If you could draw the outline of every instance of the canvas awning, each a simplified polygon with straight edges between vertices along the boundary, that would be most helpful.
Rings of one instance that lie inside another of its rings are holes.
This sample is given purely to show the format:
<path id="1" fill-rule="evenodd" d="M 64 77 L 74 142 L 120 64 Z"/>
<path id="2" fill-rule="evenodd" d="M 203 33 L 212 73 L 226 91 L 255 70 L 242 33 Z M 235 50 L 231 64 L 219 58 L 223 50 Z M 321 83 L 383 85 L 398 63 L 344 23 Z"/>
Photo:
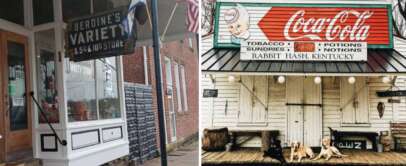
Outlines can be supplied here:
<path id="1" fill-rule="evenodd" d="M 252 74 L 263 74 L 300 75 L 363 75 L 406 75 L 406 57 L 397 51 L 392 49 L 368 49 L 368 57 L 367 61 L 361 62 L 347 62 L 319 61 L 315 62 L 311 61 L 246 61 L 240 60 L 240 49 L 217 49 L 213 48 L 202 55 L 202 61 L 201 70 L 205 73 L 229 73 Z"/>

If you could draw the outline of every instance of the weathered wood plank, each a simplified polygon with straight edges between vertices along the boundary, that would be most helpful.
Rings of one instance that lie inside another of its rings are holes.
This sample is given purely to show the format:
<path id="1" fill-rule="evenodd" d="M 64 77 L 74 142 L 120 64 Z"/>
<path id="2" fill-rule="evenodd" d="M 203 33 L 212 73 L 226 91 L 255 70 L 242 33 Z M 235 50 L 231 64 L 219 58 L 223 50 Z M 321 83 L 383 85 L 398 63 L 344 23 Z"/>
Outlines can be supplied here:
<path id="1" fill-rule="evenodd" d="M 314 161 L 307 158 L 303 159 L 301 163 L 298 163 L 297 160 L 290 162 L 289 159 L 290 152 L 289 149 L 284 149 L 284 156 L 286 160 L 287 160 L 289 164 L 298 165 L 296 164 L 305 165 L 351 165 L 355 166 L 360 165 L 385 166 L 394 165 L 398 166 L 402 165 L 406 165 L 406 153 L 391 152 L 377 153 L 379 152 L 356 150 L 342 150 L 343 154 L 348 155 L 348 156 L 341 158 L 334 157 L 327 161 L 324 159 Z M 202 164 L 205 165 L 269 165 L 281 163 L 277 160 L 269 157 L 263 157 L 263 153 L 259 149 L 247 148 L 244 148 L 230 152 L 206 152 L 202 153 Z"/>

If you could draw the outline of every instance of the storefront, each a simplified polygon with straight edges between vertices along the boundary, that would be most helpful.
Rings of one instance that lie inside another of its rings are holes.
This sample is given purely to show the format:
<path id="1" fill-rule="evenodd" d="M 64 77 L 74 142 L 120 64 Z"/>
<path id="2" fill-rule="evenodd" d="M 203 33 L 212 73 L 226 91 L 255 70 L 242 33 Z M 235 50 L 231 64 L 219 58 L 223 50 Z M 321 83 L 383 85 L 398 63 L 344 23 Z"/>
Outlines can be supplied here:
<path id="1" fill-rule="evenodd" d="M 0 83 L 1 87 L 0 114 L 1 121 L 0 126 L 0 163 L 16 161 L 34 157 L 42 160 L 43 165 L 99 165 L 118 158 L 127 155 L 129 150 L 128 144 L 123 89 L 122 64 L 121 57 L 113 57 L 77 62 L 71 61 L 65 54 L 65 34 L 68 20 L 128 5 L 128 1 L 124 0 L 112 1 L 101 1 L 96 4 L 89 0 L 85 1 L 79 0 L 68 1 L 56 0 L 17 0 L 0 2 L 0 37 L 0 58 L 1 66 Z M 43 110 L 45 117 L 40 114 L 39 105 Z M 55 129 L 56 133 L 53 132 L 47 122 Z"/>
<path id="2" fill-rule="evenodd" d="M 316 1 L 291 2 L 273 1 L 252 2 L 247 0 L 233 1 L 217 1 L 214 17 L 214 33 L 211 38 L 203 39 L 203 46 L 207 45 L 207 41 L 213 42 L 212 48 L 203 53 L 201 61 L 202 68 L 201 87 L 203 93 L 201 115 L 203 128 L 217 128 L 226 127 L 232 131 L 262 131 L 277 130 L 283 147 L 289 147 L 291 142 L 298 141 L 312 147 L 321 147 L 321 138 L 331 135 L 330 129 L 348 134 L 340 144 L 341 148 L 377 150 L 377 137 L 391 132 L 390 124 L 406 120 L 404 112 L 405 98 L 397 96 L 378 97 L 377 92 L 405 90 L 406 59 L 403 52 L 397 48 L 406 43 L 405 41 L 392 37 L 392 3 L 385 1 Z M 255 138 L 245 142 L 242 146 L 249 147 L 261 147 L 261 138 Z M 373 140 L 363 136 L 352 136 L 351 133 L 364 133 L 376 134 Z"/>

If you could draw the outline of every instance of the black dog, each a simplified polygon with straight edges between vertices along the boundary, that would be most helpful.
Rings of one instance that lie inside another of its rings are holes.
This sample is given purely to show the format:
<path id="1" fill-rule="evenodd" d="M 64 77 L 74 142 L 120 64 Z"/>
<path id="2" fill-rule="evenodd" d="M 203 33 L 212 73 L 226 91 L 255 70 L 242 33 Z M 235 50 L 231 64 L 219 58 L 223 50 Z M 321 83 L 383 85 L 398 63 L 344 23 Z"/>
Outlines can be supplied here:
<path id="1" fill-rule="evenodd" d="M 269 157 L 274 158 L 281 162 L 282 165 L 285 165 L 286 163 L 286 161 L 283 155 L 282 147 L 281 145 L 281 141 L 276 139 L 271 139 L 270 146 L 268 150 L 266 151 L 264 151 L 263 157 Z"/>

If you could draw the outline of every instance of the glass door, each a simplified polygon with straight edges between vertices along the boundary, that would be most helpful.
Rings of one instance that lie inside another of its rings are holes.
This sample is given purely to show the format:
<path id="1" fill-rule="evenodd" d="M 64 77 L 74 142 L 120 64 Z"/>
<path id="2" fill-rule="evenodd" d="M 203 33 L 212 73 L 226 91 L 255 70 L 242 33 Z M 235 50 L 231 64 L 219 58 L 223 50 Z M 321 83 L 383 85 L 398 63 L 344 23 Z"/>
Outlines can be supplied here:
<path id="1" fill-rule="evenodd" d="M 32 144 L 31 115 L 28 92 L 30 91 L 29 84 L 29 65 L 27 38 L 10 32 L 1 32 L 1 40 L 0 45 L 2 49 L 0 56 L 1 60 L 1 79 L 0 79 L 2 87 L 1 95 L 2 95 L 1 115 L 4 120 L 2 136 L 3 143 L 2 150 L 3 160 L 10 161 L 15 160 L 19 160 L 28 156 L 32 156 Z"/>

